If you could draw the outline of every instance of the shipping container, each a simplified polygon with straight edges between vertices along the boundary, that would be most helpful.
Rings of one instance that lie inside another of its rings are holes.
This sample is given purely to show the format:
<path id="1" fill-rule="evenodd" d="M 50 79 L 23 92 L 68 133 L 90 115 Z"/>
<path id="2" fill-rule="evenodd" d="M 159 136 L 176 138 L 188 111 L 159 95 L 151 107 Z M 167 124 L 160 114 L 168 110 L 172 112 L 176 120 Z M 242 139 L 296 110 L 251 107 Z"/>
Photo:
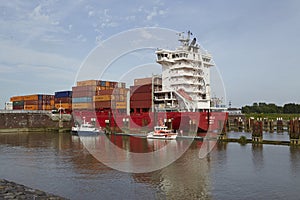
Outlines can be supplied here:
<path id="1" fill-rule="evenodd" d="M 72 109 L 72 104 L 70 103 L 62 103 L 60 104 L 55 104 L 55 108 L 58 109 L 62 108 L 65 109 Z"/>
<path id="2" fill-rule="evenodd" d="M 94 108 L 96 109 L 107 108 L 111 108 L 112 106 L 111 101 L 98 101 L 94 102 Z"/>
<path id="3" fill-rule="evenodd" d="M 13 106 L 13 110 L 23 110 L 24 109 L 24 105 L 20 105 L 22 106 Z"/>
<path id="4" fill-rule="evenodd" d="M 24 106 L 24 101 L 13 101 L 13 106 Z"/>
<path id="5" fill-rule="evenodd" d="M 120 95 L 120 99 L 119 97 L 120 101 L 126 101 L 127 100 L 127 96 L 123 95 Z"/>
<path id="6" fill-rule="evenodd" d="M 15 97 L 11 97 L 10 100 L 11 102 L 18 101 L 23 101 L 24 99 L 24 97 L 22 96 L 13 96 Z"/>
<path id="7" fill-rule="evenodd" d="M 152 77 L 148 77 L 150 78 L 146 78 L 134 79 L 134 86 L 136 86 L 147 85 L 152 84 Z"/>
<path id="8" fill-rule="evenodd" d="M 125 102 L 116 102 L 116 104 L 115 108 L 118 109 L 126 109 L 127 105 L 127 103 Z"/>
<path id="9" fill-rule="evenodd" d="M 24 101 L 31 100 L 41 100 L 41 95 L 35 94 L 33 95 L 27 95 L 23 97 Z"/>
<path id="10" fill-rule="evenodd" d="M 105 95 L 112 95 L 114 91 L 112 89 L 109 89 L 105 90 L 101 90 L 96 92 L 96 96 Z"/>
<path id="11" fill-rule="evenodd" d="M 53 106 L 49 105 L 41 105 L 43 106 L 39 107 L 39 110 L 52 110 L 53 108 Z"/>
<path id="12" fill-rule="evenodd" d="M 51 106 L 54 106 L 55 102 L 55 100 L 51 100 L 50 103 Z M 70 100 L 71 100 L 71 99 L 70 98 Z"/>
<path id="13" fill-rule="evenodd" d="M 72 103 L 85 103 L 92 102 L 92 97 L 80 97 L 76 98 L 72 98 Z"/>
<path id="14" fill-rule="evenodd" d="M 24 105 L 38 105 L 39 103 L 42 104 L 42 102 L 37 100 L 25 100 L 24 103 Z"/>
<path id="15" fill-rule="evenodd" d="M 41 95 L 40 94 L 39 99 L 46 100 L 50 100 L 54 99 L 54 95 Z"/>
<path id="16" fill-rule="evenodd" d="M 72 97 L 72 98 L 81 97 L 90 97 L 95 96 L 96 92 L 97 91 L 75 91 L 77 92 L 73 92 Z"/>
<path id="17" fill-rule="evenodd" d="M 5 102 L 5 110 L 13 110 L 13 102 Z"/>
<path id="18" fill-rule="evenodd" d="M 82 81 L 77 81 L 77 86 L 95 86 L 99 85 L 99 80 L 86 80 Z"/>
<path id="19" fill-rule="evenodd" d="M 93 86 L 92 84 L 92 86 L 88 85 L 86 86 L 78 86 L 72 87 L 72 92 L 74 95 L 74 92 L 89 91 L 96 91 L 97 86 Z"/>
<path id="20" fill-rule="evenodd" d="M 95 96 L 93 97 L 93 101 L 97 102 L 98 101 L 109 101 L 114 99 L 112 95 L 101 95 L 99 96 Z"/>
<path id="21" fill-rule="evenodd" d="M 72 91 L 59 91 L 54 93 L 56 94 L 55 95 L 54 94 L 55 98 L 59 98 L 72 97 Z"/>
<path id="22" fill-rule="evenodd" d="M 92 109 L 93 108 L 93 104 L 91 103 L 73 103 L 72 105 L 72 109 Z"/>
<path id="23" fill-rule="evenodd" d="M 24 105 L 24 110 L 39 110 L 39 106 L 37 105 Z"/>
<path id="24" fill-rule="evenodd" d="M 72 103 L 72 98 L 68 97 L 63 97 L 65 98 L 55 98 L 54 103 L 56 104 L 61 102 L 62 103 Z"/>

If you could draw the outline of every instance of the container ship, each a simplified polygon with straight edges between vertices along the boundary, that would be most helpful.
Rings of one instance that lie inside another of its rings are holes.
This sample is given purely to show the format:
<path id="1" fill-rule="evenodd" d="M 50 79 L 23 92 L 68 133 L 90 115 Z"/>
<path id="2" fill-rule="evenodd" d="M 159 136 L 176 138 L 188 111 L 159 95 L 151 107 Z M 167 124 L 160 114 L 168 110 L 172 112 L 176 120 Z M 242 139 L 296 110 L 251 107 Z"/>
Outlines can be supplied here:
<path id="1" fill-rule="evenodd" d="M 41 94 L 11 97 L 11 101 L 13 109 L 35 110 L 58 110 L 65 113 L 71 113 L 74 119 L 74 123 L 79 125 L 85 121 L 101 127 L 113 132 L 141 132 L 153 130 L 153 127 L 162 123 L 170 128 L 185 133 L 194 132 L 206 132 L 211 130 L 222 129 L 228 116 L 226 109 L 217 105 L 216 99 L 211 97 L 210 78 L 210 68 L 214 66 L 211 54 L 201 48 L 196 42 L 196 38 L 190 39 L 192 33 L 188 32 L 187 35 L 179 34 L 179 41 L 180 45 L 174 50 L 162 49 L 155 50 L 156 58 L 156 62 L 162 66 L 162 73 L 158 75 L 154 75 L 150 77 L 135 79 L 133 85 L 127 88 L 125 83 L 121 82 L 101 80 L 84 80 L 78 81 L 71 91 L 59 91 L 52 95 L 43 95 Z"/>
<path id="2" fill-rule="evenodd" d="M 125 83 L 96 80 L 81 81 L 77 82 L 77 86 L 73 87 L 73 115 L 75 119 L 79 121 L 84 117 L 96 123 L 102 127 L 106 127 L 113 131 L 123 131 L 128 129 L 132 131 L 137 131 L 152 130 L 155 125 L 162 122 L 170 128 L 186 132 L 191 132 L 191 130 L 198 132 L 205 132 L 211 130 L 222 129 L 228 116 L 225 108 L 216 106 L 215 98 L 211 98 L 210 85 L 210 68 L 214 65 L 211 54 L 201 48 L 196 42 L 196 38 L 190 39 L 191 34 L 189 31 L 186 37 L 184 34 L 179 34 L 179 39 L 180 45 L 175 50 L 159 49 L 155 52 L 156 56 L 156 62 L 162 66 L 162 73 L 151 77 L 136 79 L 134 81 L 134 85 L 127 89 Z"/>

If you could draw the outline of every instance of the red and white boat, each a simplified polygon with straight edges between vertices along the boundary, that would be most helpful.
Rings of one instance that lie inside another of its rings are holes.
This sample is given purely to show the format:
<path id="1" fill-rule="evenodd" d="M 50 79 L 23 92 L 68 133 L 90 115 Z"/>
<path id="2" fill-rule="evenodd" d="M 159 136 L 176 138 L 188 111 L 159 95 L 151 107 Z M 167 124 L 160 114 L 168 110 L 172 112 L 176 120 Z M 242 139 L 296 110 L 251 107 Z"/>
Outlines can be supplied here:
<path id="1" fill-rule="evenodd" d="M 153 131 L 149 133 L 148 132 L 147 139 L 160 139 L 169 140 L 176 139 L 177 135 L 177 133 L 172 131 L 173 130 L 168 129 L 168 127 L 166 126 L 155 126 Z"/>

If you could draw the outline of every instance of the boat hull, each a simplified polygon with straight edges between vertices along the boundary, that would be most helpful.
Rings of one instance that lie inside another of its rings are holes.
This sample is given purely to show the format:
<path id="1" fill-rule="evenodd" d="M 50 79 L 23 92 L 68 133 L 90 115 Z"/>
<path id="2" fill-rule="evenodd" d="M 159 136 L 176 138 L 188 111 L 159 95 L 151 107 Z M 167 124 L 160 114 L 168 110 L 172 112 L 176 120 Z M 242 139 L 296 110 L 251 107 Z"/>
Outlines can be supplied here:
<path id="1" fill-rule="evenodd" d="M 177 137 L 177 135 L 154 135 L 150 134 L 152 135 L 147 135 L 147 139 L 154 139 L 169 140 L 175 140 Z"/>
<path id="2" fill-rule="evenodd" d="M 159 120 L 165 120 L 169 128 L 175 130 L 179 130 L 179 132 L 190 132 L 191 129 L 200 132 L 205 132 L 213 130 L 221 130 L 224 126 L 228 118 L 228 112 L 162 112 L 156 113 L 152 112 L 136 113 L 131 113 L 129 116 L 123 113 L 109 112 L 99 112 L 92 110 L 85 110 L 83 111 L 73 111 L 73 116 L 74 118 L 78 117 L 81 118 L 84 116 L 87 120 L 91 120 L 92 118 L 96 118 L 97 127 L 98 126 L 105 128 L 109 128 L 111 130 L 115 130 L 115 132 L 121 132 L 125 128 L 131 130 L 135 130 L 138 132 L 143 129 L 152 130 Z"/>

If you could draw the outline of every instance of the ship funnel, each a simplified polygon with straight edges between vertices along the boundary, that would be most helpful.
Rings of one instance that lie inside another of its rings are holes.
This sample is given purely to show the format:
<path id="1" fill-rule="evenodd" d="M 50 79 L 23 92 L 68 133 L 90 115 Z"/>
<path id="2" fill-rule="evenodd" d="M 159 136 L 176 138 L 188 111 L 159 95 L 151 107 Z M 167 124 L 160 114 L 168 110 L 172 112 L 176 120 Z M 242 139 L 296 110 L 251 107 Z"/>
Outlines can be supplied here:
<path id="1" fill-rule="evenodd" d="M 196 38 L 194 38 L 191 43 L 190 46 L 194 46 L 196 43 Z"/>
<path id="2" fill-rule="evenodd" d="M 194 38 L 188 48 L 189 52 L 191 50 L 191 46 L 192 48 L 196 43 L 196 38 Z"/>

